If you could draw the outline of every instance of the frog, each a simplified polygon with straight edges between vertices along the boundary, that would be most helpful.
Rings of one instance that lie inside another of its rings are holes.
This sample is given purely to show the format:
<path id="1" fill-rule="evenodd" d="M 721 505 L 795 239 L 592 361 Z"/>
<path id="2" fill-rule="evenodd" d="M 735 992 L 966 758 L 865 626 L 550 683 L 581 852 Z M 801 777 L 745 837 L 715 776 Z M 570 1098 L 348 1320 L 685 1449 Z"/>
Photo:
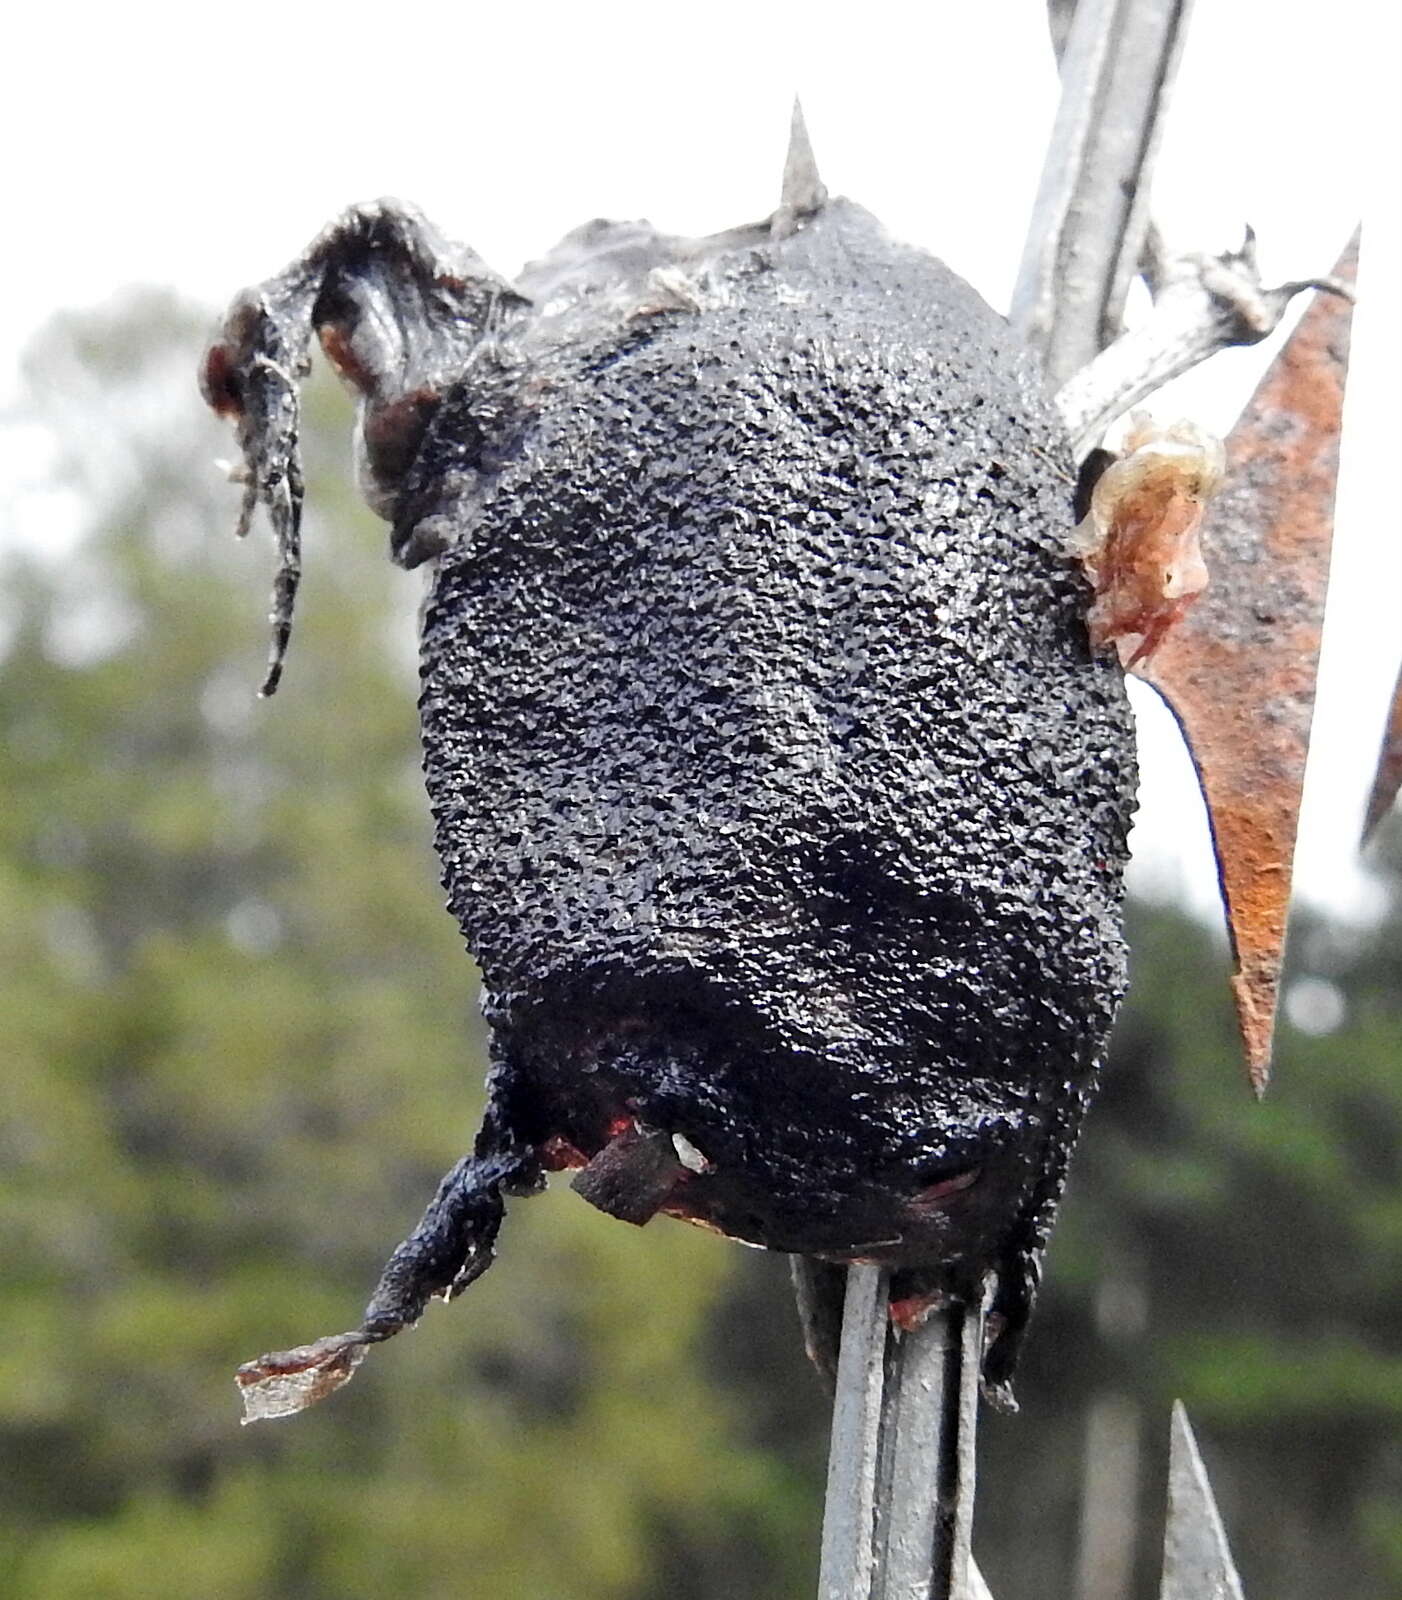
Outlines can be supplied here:
<path id="1" fill-rule="evenodd" d="M 357 474 L 399 566 L 427 570 L 420 643 L 422 758 L 448 906 L 480 971 L 491 1058 L 481 1128 L 388 1263 L 358 1328 L 247 1362 L 238 1375 L 249 1419 L 292 1414 L 343 1384 L 369 1349 L 415 1322 L 433 1297 L 456 1298 L 492 1263 L 508 1202 L 538 1193 L 556 1171 L 600 1211 L 636 1226 L 665 1215 L 797 1259 L 815 1355 L 821 1302 L 853 1262 L 889 1269 L 893 1315 L 910 1324 L 936 1304 L 986 1305 L 985 1392 L 1007 1400 L 1059 1200 L 1126 979 L 1122 886 L 1136 789 L 1133 727 L 1119 660 L 1087 631 L 1093 593 L 1075 548 L 1077 459 L 1037 365 L 1006 321 L 938 257 L 896 240 L 860 205 L 828 194 L 797 126 L 776 211 L 764 220 L 693 239 L 634 222 L 590 221 L 510 281 L 404 204 L 387 200 L 347 210 L 283 272 L 237 297 L 202 362 L 204 397 L 237 431 L 244 460 L 242 530 L 264 506 L 280 547 L 266 694 L 282 679 L 300 570 L 299 395 L 313 336 L 358 403 Z"/>

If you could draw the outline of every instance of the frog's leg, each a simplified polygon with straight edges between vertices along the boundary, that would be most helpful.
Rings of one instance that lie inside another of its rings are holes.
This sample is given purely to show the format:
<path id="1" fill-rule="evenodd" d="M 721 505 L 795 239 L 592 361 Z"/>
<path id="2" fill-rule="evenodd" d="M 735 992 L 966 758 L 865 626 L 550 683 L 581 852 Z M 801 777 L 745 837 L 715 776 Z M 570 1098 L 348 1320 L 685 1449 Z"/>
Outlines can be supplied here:
<path id="1" fill-rule="evenodd" d="M 982 1386 L 985 1398 L 1001 1409 L 1016 1410 L 1011 1382 L 1040 1286 L 1044 1253 L 1051 1235 L 1081 1125 L 1094 1093 L 1094 1078 L 1071 1087 L 1067 1098 L 1058 1104 L 1046 1103 L 1047 1126 L 1037 1166 L 1038 1176 L 1003 1245 L 992 1276 L 993 1292 L 987 1308 Z"/>
<path id="2" fill-rule="evenodd" d="M 1337 277 L 1302 280 L 1266 290 L 1260 278 L 1254 233 L 1248 228 L 1242 248 L 1216 256 L 1201 254 L 1169 255 L 1156 235 L 1151 236 L 1145 275 L 1154 297 L 1151 311 L 1141 323 L 1118 338 L 1059 388 L 1054 401 L 1073 439 L 1078 459 L 1094 446 L 1108 425 L 1163 385 L 1228 347 L 1258 343 L 1276 329 L 1295 295 L 1311 287 L 1352 299 L 1351 287 Z"/>
<path id="3" fill-rule="evenodd" d="M 393 521 L 399 489 L 440 400 L 501 321 L 528 303 L 469 249 L 444 239 L 416 210 L 388 200 L 352 208 L 323 231 L 283 273 L 237 296 L 203 361 L 200 386 L 209 405 L 237 426 L 245 491 L 237 530 L 244 535 L 259 502 L 267 508 L 280 551 L 272 611 L 273 639 L 263 695 L 274 693 L 281 675 L 300 572 L 300 523 L 303 489 L 298 443 L 300 382 L 308 373 L 311 336 L 315 331 L 331 364 L 360 400 L 359 456 L 362 491 L 375 511 Z"/>
<path id="4" fill-rule="evenodd" d="M 805 1350 L 809 1359 L 831 1389 L 836 1383 L 848 1269 L 844 1266 L 798 1255 L 790 1255 L 790 1267 Z"/>
<path id="5" fill-rule="evenodd" d="M 498 1068 L 489 1082 L 489 1106 L 472 1154 L 461 1158 L 443 1178 L 413 1232 L 396 1247 L 382 1271 L 359 1328 L 286 1351 L 267 1353 L 239 1367 L 237 1375 L 247 1422 L 296 1414 L 342 1386 L 353 1374 L 370 1345 L 382 1342 L 418 1321 L 432 1298 L 453 1299 L 486 1271 L 494 1259 L 496 1239 L 504 1216 L 504 1195 L 530 1195 L 544 1188 L 544 1174 L 534 1146 L 512 1127 L 509 1075 Z"/>

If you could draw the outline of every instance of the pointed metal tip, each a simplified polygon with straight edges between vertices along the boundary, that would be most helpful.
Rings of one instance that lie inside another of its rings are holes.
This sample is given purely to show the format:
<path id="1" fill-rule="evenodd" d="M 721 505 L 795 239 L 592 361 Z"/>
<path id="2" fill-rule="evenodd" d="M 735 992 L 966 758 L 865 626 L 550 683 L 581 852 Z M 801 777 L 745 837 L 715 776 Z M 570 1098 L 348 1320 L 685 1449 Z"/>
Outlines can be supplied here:
<path id="1" fill-rule="evenodd" d="M 791 116 L 790 137 L 784 168 L 780 204 L 771 221 L 771 235 L 777 239 L 787 237 L 798 230 L 802 223 L 820 211 L 827 199 L 827 192 L 819 175 L 800 101 L 796 95 Z"/>
<path id="2" fill-rule="evenodd" d="M 1214 551 L 1214 582 L 1203 602 L 1171 635 L 1144 676 L 1159 689 L 1184 731 L 1208 808 L 1236 970 L 1231 983 L 1248 1076 L 1258 1099 L 1268 1082 L 1318 649 L 1327 585 L 1351 311 L 1348 301 L 1327 296 L 1315 298 L 1269 369 L 1227 440 L 1228 484 L 1210 513 L 1206 537 Z M 1281 291 L 1269 291 L 1272 314 L 1285 309 Z M 1348 253 L 1334 275 L 1346 282 L 1352 277 Z M 1242 305 L 1258 292 L 1248 274 Z"/>
<path id="3" fill-rule="evenodd" d="M 1304 280 L 1304 287 L 1311 287 L 1344 299 L 1351 304 L 1356 303 L 1356 283 L 1361 247 L 1363 224 L 1361 220 L 1356 223 L 1348 240 L 1342 249 L 1331 273 L 1326 276 Z"/>
<path id="4" fill-rule="evenodd" d="M 1402 783 L 1402 667 L 1399 673 L 1381 743 L 1374 777 L 1368 801 L 1359 847 L 1366 846 L 1383 819 L 1391 812 Z"/>
<path id="5" fill-rule="evenodd" d="M 1273 1056 L 1273 1042 L 1278 994 L 1279 958 L 1247 962 L 1230 980 L 1250 1086 L 1256 1100 L 1263 1099 L 1270 1082 Z"/>
<path id="6" fill-rule="evenodd" d="M 1243 1600 L 1242 1589 L 1198 1447 L 1182 1401 L 1175 1400 L 1172 1413 L 1170 1452 L 1168 1512 L 1165 1533 L 1163 1572 L 1159 1600 Z"/>

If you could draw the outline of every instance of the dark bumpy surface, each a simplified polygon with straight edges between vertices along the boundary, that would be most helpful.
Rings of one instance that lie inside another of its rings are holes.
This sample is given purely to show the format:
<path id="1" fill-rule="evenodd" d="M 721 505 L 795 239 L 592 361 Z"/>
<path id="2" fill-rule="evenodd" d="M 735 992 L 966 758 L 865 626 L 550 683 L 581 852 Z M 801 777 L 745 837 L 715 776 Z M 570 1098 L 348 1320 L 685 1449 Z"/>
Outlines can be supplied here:
<path id="1" fill-rule="evenodd" d="M 582 1167 L 574 1184 L 593 1204 L 635 1223 L 665 1211 L 812 1260 L 875 1259 L 894 1267 L 897 1299 L 997 1286 L 989 1379 L 1008 1376 L 1065 1169 L 1124 977 L 1119 900 L 1133 785 L 1132 732 L 1119 669 L 1088 654 L 1085 583 L 1062 544 L 1073 517 L 1069 445 L 1004 323 L 937 260 L 892 242 L 858 207 L 825 198 L 799 162 L 774 221 L 697 242 L 663 238 L 644 225 L 589 224 L 511 286 L 408 209 L 385 203 L 348 212 L 281 276 L 240 298 L 205 361 L 205 395 L 237 424 L 249 469 L 245 506 L 268 505 L 282 551 L 268 692 L 281 669 L 298 569 L 297 384 L 312 331 L 362 401 L 361 475 L 405 565 L 436 558 L 422 654 L 424 759 L 451 906 L 483 971 L 495 1050 L 487 1118 L 476 1143 L 391 1260 L 360 1329 L 243 1368 L 252 1415 L 285 1414 L 345 1380 L 364 1346 L 413 1321 L 432 1292 L 457 1293 L 490 1263 L 505 1193 L 531 1193 L 547 1168 Z"/>
<path id="2" fill-rule="evenodd" d="M 488 473 L 459 487 L 471 516 L 454 517 L 451 493 L 434 508 L 456 531 L 435 577 L 423 638 L 423 747 L 450 903 L 483 970 L 496 1042 L 495 1107 L 516 1140 L 538 1148 L 554 1137 L 591 1157 L 625 1118 L 688 1140 L 714 1169 L 681 1178 L 664 1205 L 774 1249 L 886 1260 L 966 1289 L 987 1265 L 1000 1268 L 1004 1316 L 1022 1321 L 1035 1261 L 1124 976 L 1118 912 L 1132 787 L 1131 731 L 1119 671 L 1087 656 L 1084 583 L 1062 549 L 1073 493 L 1066 442 L 1002 321 L 937 260 L 892 243 L 865 212 L 833 201 L 801 232 L 776 244 L 741 242 L 685 265 L 695 308 L 627 316 L 596 291 L 521 335 L 527 364 L 503 375 L 486 430 L 480 381 L 448 401 L 428 441 L 480 438 Z M 610 238 L 599 228 L 564 252 L 573 265 Z"/>

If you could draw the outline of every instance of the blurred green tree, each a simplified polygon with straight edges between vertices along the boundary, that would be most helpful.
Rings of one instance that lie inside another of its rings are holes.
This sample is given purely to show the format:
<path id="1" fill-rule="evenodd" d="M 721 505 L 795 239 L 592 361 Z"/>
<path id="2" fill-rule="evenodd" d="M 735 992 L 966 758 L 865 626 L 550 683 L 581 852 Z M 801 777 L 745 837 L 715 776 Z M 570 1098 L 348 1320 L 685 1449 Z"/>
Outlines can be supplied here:
<path id="1" fill-rule="evenodd" d="M 1394 827 L 1379 854 L 1391 909 L 1381 926 L 1347 930 L 1302 913 L 1294 924 L 1274 1086 L 1261 1106 L 1246 1091 L 1227 990 L 1223 943 L 1175 912 L 1132 908 L 1133 983 L 1048 1259 L 1046 1288 L 1021 1380 L 1022 1416 L 991 1419 L 981 1439 L 988 1578 L 999 1598 L 1037 1594 L 1037 1546 L 1069 1570 L 1077 1531 L 1086 1409 L 1111 1396 L 1128 1410 L 1143 1450 L 1130 1500 L 1140 1526 L 1134 1595 L 1157 1596 L 1170 1402 L 1182 1396 L 1199 1433 L 1248 1596 L 1303 1600 L 1339 1595 L 1380 1600 L 1402 1593 L 1402 1083 L 1397 1067 L 1402 1011 L 1402 834 Z"/>

